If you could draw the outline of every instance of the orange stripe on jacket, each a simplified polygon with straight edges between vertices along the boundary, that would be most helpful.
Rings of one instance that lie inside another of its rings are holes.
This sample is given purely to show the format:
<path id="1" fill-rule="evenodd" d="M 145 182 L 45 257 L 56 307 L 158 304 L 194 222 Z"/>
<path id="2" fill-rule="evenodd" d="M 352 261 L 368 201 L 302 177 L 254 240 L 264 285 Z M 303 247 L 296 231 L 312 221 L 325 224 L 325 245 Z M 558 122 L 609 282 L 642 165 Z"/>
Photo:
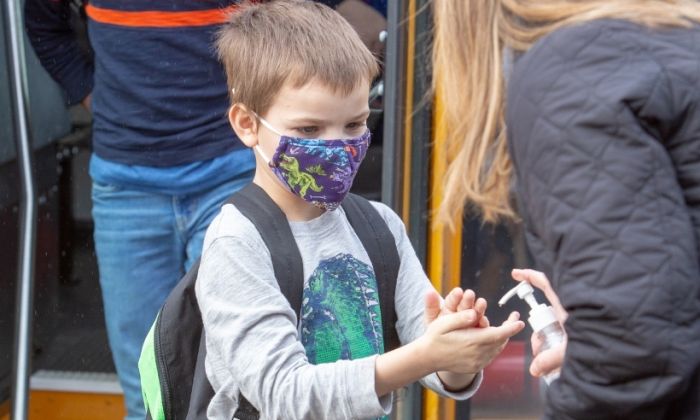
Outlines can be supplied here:
<path id="1" fill-rule="evenodd" d="M 123 11 L 101 8 L 86 4 L 86 13 L 91 19 L 97 22 L 119 26 L 136 27 L 158 27 L 162 28 L 204 26 L 219 24 L 226 22 L 228 18 L 228 14 L 238 6 L 234 5 L 223 9 L 216 9 L 193 11 Z"/>

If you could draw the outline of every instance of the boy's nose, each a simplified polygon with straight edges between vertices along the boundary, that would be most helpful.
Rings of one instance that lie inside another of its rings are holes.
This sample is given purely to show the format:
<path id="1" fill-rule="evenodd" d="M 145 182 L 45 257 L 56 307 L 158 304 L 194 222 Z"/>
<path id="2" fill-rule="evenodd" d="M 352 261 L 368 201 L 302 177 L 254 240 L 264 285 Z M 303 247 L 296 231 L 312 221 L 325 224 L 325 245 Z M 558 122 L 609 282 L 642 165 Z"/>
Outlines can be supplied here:
<path id="1" fill-rule="evenodd" d="M 347 137 L 347 136 L 343 129 L 330 129 L 325 132 L 324 131 L 322 139 L 328 140 L 341 139 Z"/>

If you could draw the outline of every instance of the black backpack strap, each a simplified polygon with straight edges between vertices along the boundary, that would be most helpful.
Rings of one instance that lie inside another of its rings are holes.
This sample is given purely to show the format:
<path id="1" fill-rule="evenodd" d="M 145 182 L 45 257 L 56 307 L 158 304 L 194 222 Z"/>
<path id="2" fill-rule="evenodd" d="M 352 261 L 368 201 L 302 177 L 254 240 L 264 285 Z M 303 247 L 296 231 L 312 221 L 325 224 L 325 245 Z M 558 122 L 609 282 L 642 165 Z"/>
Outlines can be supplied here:
<path id="1" fill-rule="evenodd" d="M 213 389 L 207 378 L 205 368 L 206 344 L 204 331 L 202 330 L 192 382 L 191 391 L 189 402 L 190 402 L 185 419 L 205 419 L 208 406 L 215 394 Z"/>
<path id="2" fill-rule="evenodd" d="M 303 275 L 303 261 L 285 214 L 267 194 L 264 190 L 255 184 L 251 183 L 233 195 L 231 201 L 242 214 L 251 221 L 261 236 L 271 255 L 274 273 L 282 293 L 286 297 L 295 313 L 299 315 L 301 307 L 304 280 Z"/>
<path id="3" fill-rule="evenodd" d="M 369 256 L 376 276 L 379 292 L 385 351 L 389 351 L 399 347 L 400 343 L 396 329 L 397 316 L 395 309 L 395 290 L 399 272 L 400 260 L 394 237 L 386 223 L 379 213 L 367 199 L 354 194 L 349 194 L 343 201 L 342 206 L 350 223 Z"/>
<path id="4" fill-rule="evenodd" d="M 275 277 L 283 294 L 289 302 L 297 317 L 300 316 L 304 279 L 303 274 L 303 261 L 285 214 L 261 187 L 251 183 L 233 195 L 226 203 L 233 203 L 243 215 L 251 221 L 261 236 L 270 253 Z M 234 417 L 243 420 L 253 420 L 259 418 L 259 413 L 247 400 L 244 396 L 240 395 L 239 407 Z"/>

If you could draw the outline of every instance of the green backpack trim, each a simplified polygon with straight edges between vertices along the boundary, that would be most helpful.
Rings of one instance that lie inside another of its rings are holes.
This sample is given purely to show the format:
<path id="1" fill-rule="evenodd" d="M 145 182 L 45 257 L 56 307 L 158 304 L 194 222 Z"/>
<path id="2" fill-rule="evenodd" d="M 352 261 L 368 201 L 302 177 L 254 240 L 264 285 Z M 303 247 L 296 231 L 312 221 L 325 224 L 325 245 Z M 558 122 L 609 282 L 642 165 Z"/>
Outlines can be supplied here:
<path id="1" fill-rule="evenodd" d="M 166 420 L 163 404 L 158 367 L 156 359 L 154 332 L 160 313 L 159 313 L 148 334 L 145 339 L 139 360 L 138 365 L 140 376 L 143 400 L 150 419 L 155 420 Z"/>

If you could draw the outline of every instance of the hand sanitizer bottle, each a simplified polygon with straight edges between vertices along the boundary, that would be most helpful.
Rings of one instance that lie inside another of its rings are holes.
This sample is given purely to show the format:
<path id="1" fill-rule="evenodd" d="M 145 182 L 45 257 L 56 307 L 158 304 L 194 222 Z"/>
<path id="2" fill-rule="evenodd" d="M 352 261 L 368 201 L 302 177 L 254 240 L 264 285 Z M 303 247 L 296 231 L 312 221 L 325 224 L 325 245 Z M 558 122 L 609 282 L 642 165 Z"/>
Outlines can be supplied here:
<path id="1" fill-rule="evenodd" d="M 529 315 L 528 322 L 534 331 L 543 343 L 540 352 L 548 349 L 560 343 L 564 340 L 565 334 L 563 329 L 556 317 L 552 307 L 545 304 L 538 304 L 533 294 L 535 289 L 527 282 L 523 281 L 504 295 L 498 303 L 502 307 L 510 298 L 516 295 L 521 299 L 526 301 L 531 308 Z M 548 385 L 559 377 L 560 371 L 556 370 L 547 374 L 543 378 Z"/>

